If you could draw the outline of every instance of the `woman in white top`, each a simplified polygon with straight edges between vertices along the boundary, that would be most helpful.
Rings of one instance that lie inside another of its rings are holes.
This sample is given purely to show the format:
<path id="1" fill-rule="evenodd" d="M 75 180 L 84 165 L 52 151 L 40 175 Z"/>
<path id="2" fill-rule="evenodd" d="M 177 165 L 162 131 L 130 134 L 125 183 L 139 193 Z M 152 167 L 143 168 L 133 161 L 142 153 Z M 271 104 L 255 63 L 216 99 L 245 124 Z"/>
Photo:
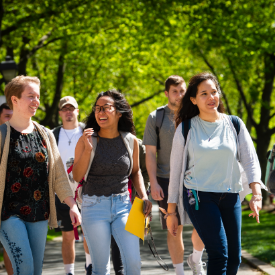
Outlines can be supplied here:
<path id="1" fill-rule="evenodd" d="M 253 198 L 250 202 L 251 214 L 259 223 L 259 211 L 262 206 L 261 183 L 261 170 L 252 140 L 242 120 L 236 117 L 233 118 L 224 114 L 224 108 L 221 101 L 221 91 L 216 77 L 209 73 L 201 73 L 192 77 L 176 117 L 176 131 L 173 142 L 170 166 L 171 166 L 168 203 L 168 210 L 170 214 L 167 219 L 168 230 L 172 233 L 176 230 L 178 222 L 177 217 L 172 214 L 178 204 L 182 219 L 187 219 L 186 212 L 205 245 L 208 255 L 208 274 L 229 275 L 237 274 L 241 259 L 241 203 L 239 193 L 246 187 L 242 181 L 238 160 L 244 169 Z M 186 123 L 190 122 L 190 128 L 185 142 L 183 132 L 182 121 Z"/>

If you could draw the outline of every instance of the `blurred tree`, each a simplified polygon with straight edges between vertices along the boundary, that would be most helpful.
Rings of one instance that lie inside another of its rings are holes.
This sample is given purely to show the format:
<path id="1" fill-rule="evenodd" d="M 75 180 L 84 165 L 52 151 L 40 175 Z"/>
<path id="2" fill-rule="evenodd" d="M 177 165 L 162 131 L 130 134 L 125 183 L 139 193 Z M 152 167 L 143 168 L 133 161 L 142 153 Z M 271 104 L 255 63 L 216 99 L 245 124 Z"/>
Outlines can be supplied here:
<path id="1" fill-rule="evenodd" d="M 225 97 L 224 98 L 229 113 L 233 110 L 242 116 L 241 104 L 245 107 L 246 121 L 249 131 L 252 127 L 252 136 L 257 146 L 257 152 L 263 173 L 262 178 L 264 180 L 264 173 L 266 166 L 266 154 L 272 136 L 275 132 L 274 118 L 275 114 L 274 95 L 273 91 L 274 87 L 275 67 L 275 25 L 274 16 L 275 2 L 270 0 L 262 0 L 254 2 L 242 0 L 236 1 L 221 1 L 191 1 L 179 2 L 174 6 L 175 10 L 179 10 L 178 19 L 183 14 L 188 14 L 185 18 L 188 23 L 189 29 L 189 45 L 191 52 L 195 55 L 200 56 L 208 67 L 218 78 L 223 86 L 227 80 L 232 82 L 231 86 L 228 90 L 223 89 Z M 239 93 L 234 102 L 235 106 L 232 108 L 228 99 L 232 94 L 233 86 Z"/>
<path id="2" fill-rule="evenodd" d="M 251 1 L 243 0 L 234 1 L 176 0 L 112 0 L 81 0 L 49 0 L 45 1 L 29 0 L 0 0 L 0 57 L 3 61 L 6 54 L 11 55 L 19 65 L 19 74 L 37 75 L 41 80 L 41 106 L 36 115 L 37 120 L 52 128 L 59 122 L 57 108 L 60 97 L 67 95 L 73 95 L 79 103 L 81 112 L 79 118 L 83 119 L 91 110 L 91 106 L 98 92 L 112 88 L 116 88 L 123 92 L 133 108 L 135 123 L 138 137 L 142 137 L 148 114 L 159 106 L 168 102 L 163 92 L 165 79 L 172 74 L 180 74 L 187 80 L 196 73 L 207 70 L 212 71 L 220 81 L 225 105 L 229 114 L 236 114 L 243 118 L 257 146 L 257 151 L 263 172 L 266 165 L 265 155 L 272 136 L 275 132 L 275 106 L 273 89 L 275 72 L 274 1 L 268 0 Z M 4 83 L 0 78 L 1 90 L 3 94 Z"/>

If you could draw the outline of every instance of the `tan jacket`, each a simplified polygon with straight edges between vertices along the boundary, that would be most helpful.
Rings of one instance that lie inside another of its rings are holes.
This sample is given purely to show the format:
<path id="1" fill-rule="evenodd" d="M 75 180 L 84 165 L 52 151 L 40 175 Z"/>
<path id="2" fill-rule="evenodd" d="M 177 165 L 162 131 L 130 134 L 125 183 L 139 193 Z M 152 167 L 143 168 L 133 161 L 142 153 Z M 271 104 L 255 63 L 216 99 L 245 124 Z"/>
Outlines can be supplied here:
<path id="1" fill-rule="evenodd" d="M 39 124 L 33 121 L 34 124 L 36 125 L 39 132 L 46 142 L 47 149 L 49 161 L 49 174 L 48 178 L 49 188 L 49 201 L 50 205 L 49 226 L 56 228 L 58 227 L 57 220 L 55 202 L 55 192 L 62 203 L 66 197 L 73 196 L 73 194 L 69 184 L 68 179 L 59 152 L 55 139 L 51 131 L 47 130 L 48 134 L 45 131 L 43 127 Z M 1 222 L 1 214 L 5 187 L 6 177 L 6 173 L 8 157 L 10 140 L 10 126 L 9 122 L 6 122 L 7 128 L 7 133 L 5 143 L 3 149 L 3 154 L 0 146 L 0 155 L 2 154 L 1 162 L 0 167 L 0 224 Z M 0 145 L 2 137 L 0 131 Z"/>

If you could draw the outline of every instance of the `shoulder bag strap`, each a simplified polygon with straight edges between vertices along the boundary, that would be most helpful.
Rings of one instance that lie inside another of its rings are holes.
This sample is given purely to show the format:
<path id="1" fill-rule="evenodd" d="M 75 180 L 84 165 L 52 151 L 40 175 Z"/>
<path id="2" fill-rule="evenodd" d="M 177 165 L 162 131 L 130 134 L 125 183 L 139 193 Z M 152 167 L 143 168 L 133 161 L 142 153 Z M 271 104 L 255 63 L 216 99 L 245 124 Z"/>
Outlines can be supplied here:
<path id="1" fill-rule="evenodd" d="M 55 137 L 57 145 L 58 145 L 59 140 L 59 136 L 60 132 L 62 126 L 59 126 L 53 129 L 53 133 Z"/>
<path id="2" fill-rule="evenodd" d="M 159 132 L 162 125 L 165 113 L 165 111 L 164 106 L 157 108 L 156 115 L 156 126 L 157 142 L 157 150 L 161 149 L 160 148 L 160 145 Z"/>
<path id="3" fill-rule="evenodd" d="M 191 119 L 186 119 L 182 121 L 182 136 L 183 134 L 185 144 L 184 145 L 186 144 L 188 134 L 191 127 Z"/>
<path id="4" fill-rule="evenodd" d="M 0 126 L 1 138 L 1 155 L 0 160 L 1 160 L 3 152 L 3 150 L 4 146 L 7 133 L 7 126 L 5 123 Z"/>
<path id="5" fill-rule="evenodd" d="M 229 117 L 237 133 L 237 135 L 239 134 L 240 130 L 240 122 L 238 117 L 233 115 L 229 115 Z"/>

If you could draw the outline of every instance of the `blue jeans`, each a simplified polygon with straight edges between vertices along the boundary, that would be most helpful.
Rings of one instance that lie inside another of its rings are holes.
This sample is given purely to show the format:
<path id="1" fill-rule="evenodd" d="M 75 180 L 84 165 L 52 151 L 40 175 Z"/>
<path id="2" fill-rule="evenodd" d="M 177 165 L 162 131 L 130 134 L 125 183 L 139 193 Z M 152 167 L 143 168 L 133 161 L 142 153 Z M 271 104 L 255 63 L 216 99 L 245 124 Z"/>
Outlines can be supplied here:
<path id="1" fill-rule="evenodd" d="M 198 194 L 200 200 L 199 205 L 199 210 L 195 210 L 195 205 L 190 205 L 186 188 L 184 186 L 184 206 L 193 224 L 204 244 L 208 255 L 208 261 L 207 274 L 216 275 L 236 275 L 241 261 L 241 206 L 239 194 L 233 193 L 223 193 L 205 192 L 199 191 Z"/>
<path id="2" fill-rule="evenodd" d="M 0 233 L 0 240 L 4 247 L 11 261 L 13 269 L 14 274 L 27 275 L 41 275 L 42 273 L 43 261 L 47 235 L 48 227 L 48 220 L 37 222 L 26 222 L 16 216 L 12 216 L 6 220 L 1 222 Z"/>
<path id="3" fill-rule="evenodd" d="M 131 209 L 131 202 L 128 194 L 123 195 L 113 195 L 108 197 L 100 196 L 101 197 L 84 195 L 82 205 L 82 226 L 90 253 L 93 265 L 92 274 L 97 275 L 110 274 L 109 265 L 111 235 L 113 235 L 120 251 L 125 275 L 140 275 L 141 265 L 139 246 L 139 238 L 125 230 L 125 227 L 130 209 Z"/>

